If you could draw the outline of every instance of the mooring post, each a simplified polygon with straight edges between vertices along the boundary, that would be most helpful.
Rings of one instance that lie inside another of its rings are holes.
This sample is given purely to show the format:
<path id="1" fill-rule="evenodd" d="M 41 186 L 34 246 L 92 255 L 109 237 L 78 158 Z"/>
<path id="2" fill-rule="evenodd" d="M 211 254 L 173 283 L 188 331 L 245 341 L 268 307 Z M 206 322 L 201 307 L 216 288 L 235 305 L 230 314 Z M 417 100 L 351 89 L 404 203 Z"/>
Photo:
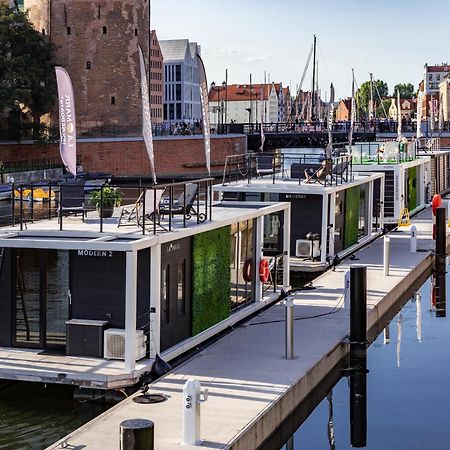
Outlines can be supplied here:
<path id="1" fill-rule="evenodd" d="M 384 236 L 384 245 L 383 260 L 383 264 L 384 276 L 389 276 L 390 255 L 390 237 L 388 236 Z"/>
<path id="2" fill-rule="evenodd" d="M 192 378 L 187 381 L 184 386 L 183 391 L 184 412 L 183 413 L 183 437 L 182 444 L 187 445 L 192 445 L 196 446 L 201 444 L 200 434 L 201 430 L 200 422 L 201 416 L 201 411 L 200 407 L 201 403 L 206 401 L 208 397 L 208 389 L 201 389 L 201 385 L 196 379 Z"/>
<path id="3" fill-rule="evenodd" d="M 412 226 L 410 230 L 410 252 L 414 253 L 417 252 L 417 228 L 416 226 Z"/>
<path id="4" fill-rule="evenodd" d="M 294 357 L 294 305 L 293 298 L 289 297 L 285 299 L 286 311 L 286 334 L 285 355 L 286 359 L 293 359 Z"/>
<path id="5" fill-rule="evenodd" d="M 362 350 L 366 350 L 367 336 L 367 270 L 366 266 L 360 265 L 354 265 L 350 267 L 350 338 L 351 352 L 357 354 Z"/>
<path id="6" fill-rule="evenodd" d="M 367 349 L 357 358 L 352 358 L 352 362 L 354 370 L 350 376 L 350 417 L 351 439 L 351 446 L 355 448 L 361 448 L 366 447 L 367 435 L 367 359 L 366 355 Z"/>
<path id="7" fill-rule="evenodd" d="M 436 317 L 446 317 L 446 233 L 447 226 L 446 221 L 447 212 L 445 207 L 440 207 L 436 209 L 436 244 L 435 253 L 436 289 Z"/>
<path id="8" fill-rule="evenodd" d="M 120 422 L 120 450 L 154 450 L 154 424 L 151 420 L 143 419 L 131 419 Z"/>

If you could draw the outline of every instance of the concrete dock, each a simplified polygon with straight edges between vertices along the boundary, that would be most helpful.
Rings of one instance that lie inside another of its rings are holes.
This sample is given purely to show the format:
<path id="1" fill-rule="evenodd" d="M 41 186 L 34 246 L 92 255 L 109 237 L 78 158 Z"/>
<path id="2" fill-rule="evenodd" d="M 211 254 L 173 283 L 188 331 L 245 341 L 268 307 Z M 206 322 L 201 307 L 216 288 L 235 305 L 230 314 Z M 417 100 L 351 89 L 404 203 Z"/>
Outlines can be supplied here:
<path id="1" fill-rule="evenodd" d="M 408 226 L 391 233 L 391 253 L 390 276 L 383 275 L 383 239 L 379 239 L 358 252 L 354 260 L 346 260 L 333 271 L 328 271 L 313 282 L 313 289 L 300 291 L 294 295 L 294 360 L 284 359 L 285 343 L 284 305 L 278 304 L 256 316 L 151 385 L 149 392 L 167 394 L 167 401 L 157 404 L 137 404 L 130 397 L 66 437 L 68 448 L 119 449 L 119 425 L 122 420 L 133 418 L 147 418 L 155 422 L 155 450 L 165 450 L 199 448 L 181 444 L 183 429 L 183 385 L 189 378 L 197 378 L 209 391 L 209 399 L 202 404 L 201 425 L 202 449 L 257 449 L 306 396 L 339 364 L 349 351 L 349 346 L 345 339 L 349 332 L 349 312 L 344 307 L 344 276 L 351 264 L 367 264 L 368 310 L 368 328 L 372 336 L 382 331 L 386 319 L 398 305 L 400 299 L 410 294 L 412 289 L 430 274 L 433 261 L 434 242 L 431 238 L 431 211 L 429 207 L 412 220 L 418 231 L 418 252 L 410 254 Z M 61 448 L 58 442 L 47 449 Z"/>

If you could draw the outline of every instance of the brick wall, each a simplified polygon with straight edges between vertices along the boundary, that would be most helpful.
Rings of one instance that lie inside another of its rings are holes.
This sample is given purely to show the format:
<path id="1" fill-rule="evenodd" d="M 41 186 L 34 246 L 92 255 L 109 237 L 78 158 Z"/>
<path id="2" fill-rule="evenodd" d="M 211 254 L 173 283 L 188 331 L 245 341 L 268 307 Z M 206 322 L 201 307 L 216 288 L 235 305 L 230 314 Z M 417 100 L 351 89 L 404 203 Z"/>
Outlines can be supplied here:
<path id="1" fill-rule="evenodd" d="M 115 175 L 150 175 L 149 161 L 143 141 L 137 137 L 132 139 L 96 140 L 80 140 L 77 144 L 77 151 L 85 171 L 99 171 L 111 173 Z M 188 137 L 155 138 L 154 145 L 156 171 L 159 176 L 206 174 L 204 150 L 202 137 Z M 0 161 L 20 161 L 59 158 L 59 146 L 55 144 L 43 146 L 25 143 L 19 144 L 0 144 Z M 242 135 L 234 135 L 227 137 L 211 137 L 211 168 L 213 173 L 221 174 L 226 156 L 234 154 L 244 153 L 246 148 L 246 137 Z"/>

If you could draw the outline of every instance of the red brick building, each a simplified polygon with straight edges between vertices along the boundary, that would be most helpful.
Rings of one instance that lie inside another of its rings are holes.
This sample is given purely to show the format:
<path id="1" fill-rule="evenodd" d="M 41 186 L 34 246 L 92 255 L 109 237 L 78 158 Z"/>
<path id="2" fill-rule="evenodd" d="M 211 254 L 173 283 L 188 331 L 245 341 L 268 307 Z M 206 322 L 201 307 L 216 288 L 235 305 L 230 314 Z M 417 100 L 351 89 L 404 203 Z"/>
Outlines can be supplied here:
<path id="1" fill-rule="evenodd" d="M 150 52 L 149 57 L 150 65 L 149 70 L 150 72 L 149 83 L 151 110 L 152 123 L 157 124 L 163 122 L 163 88 L 164 84 L 163 71 L 163 57 L 157 36 L 156 31 L 152 30 L 150 33 Z"/>
<path id="2" fill-rule="evenodd" d="M 346 99 L 340 101 L 336 110 L 336 120 L 337 122 L 342 121 L 346 121 L 350 120 L 351 116 L 351 99 Z"/>
<path id="3" fill-rule="evenodd" d="M 116 134 L 136 134 L 141 127 L 141 107 L 140 78 L 137 45 L 141 46 L 147 58 L 149 54 L 150 31 L 149 26 L 150 0 L 98 0 L 94 1 L 78 0 L 53 1 L 49 0 L 24 0 L 24 8 L 30 10 L 29 17 L 35 28 L 47 37 L 56 46 L 55 63 L 65 68 L 70 75 L 74 88 L 77 118 L 78 135 L 87 134 L 93 130 L 102 129 L 106 135 L 110 129 Z"/>

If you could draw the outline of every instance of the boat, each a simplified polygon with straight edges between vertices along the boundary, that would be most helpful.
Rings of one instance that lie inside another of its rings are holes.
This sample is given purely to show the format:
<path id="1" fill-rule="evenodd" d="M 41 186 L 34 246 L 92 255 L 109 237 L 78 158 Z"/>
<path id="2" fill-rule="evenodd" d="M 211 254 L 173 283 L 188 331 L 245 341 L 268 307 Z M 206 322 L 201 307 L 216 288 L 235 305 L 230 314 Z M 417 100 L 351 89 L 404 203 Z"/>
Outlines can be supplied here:
<path id="1" fill-rule="evenodd" d="M 0 185 L 0 201 L 10 200 L 11 198 L 12 193 L 12 189 L 11 185 L 6 184 L 4 185 Z"/>

